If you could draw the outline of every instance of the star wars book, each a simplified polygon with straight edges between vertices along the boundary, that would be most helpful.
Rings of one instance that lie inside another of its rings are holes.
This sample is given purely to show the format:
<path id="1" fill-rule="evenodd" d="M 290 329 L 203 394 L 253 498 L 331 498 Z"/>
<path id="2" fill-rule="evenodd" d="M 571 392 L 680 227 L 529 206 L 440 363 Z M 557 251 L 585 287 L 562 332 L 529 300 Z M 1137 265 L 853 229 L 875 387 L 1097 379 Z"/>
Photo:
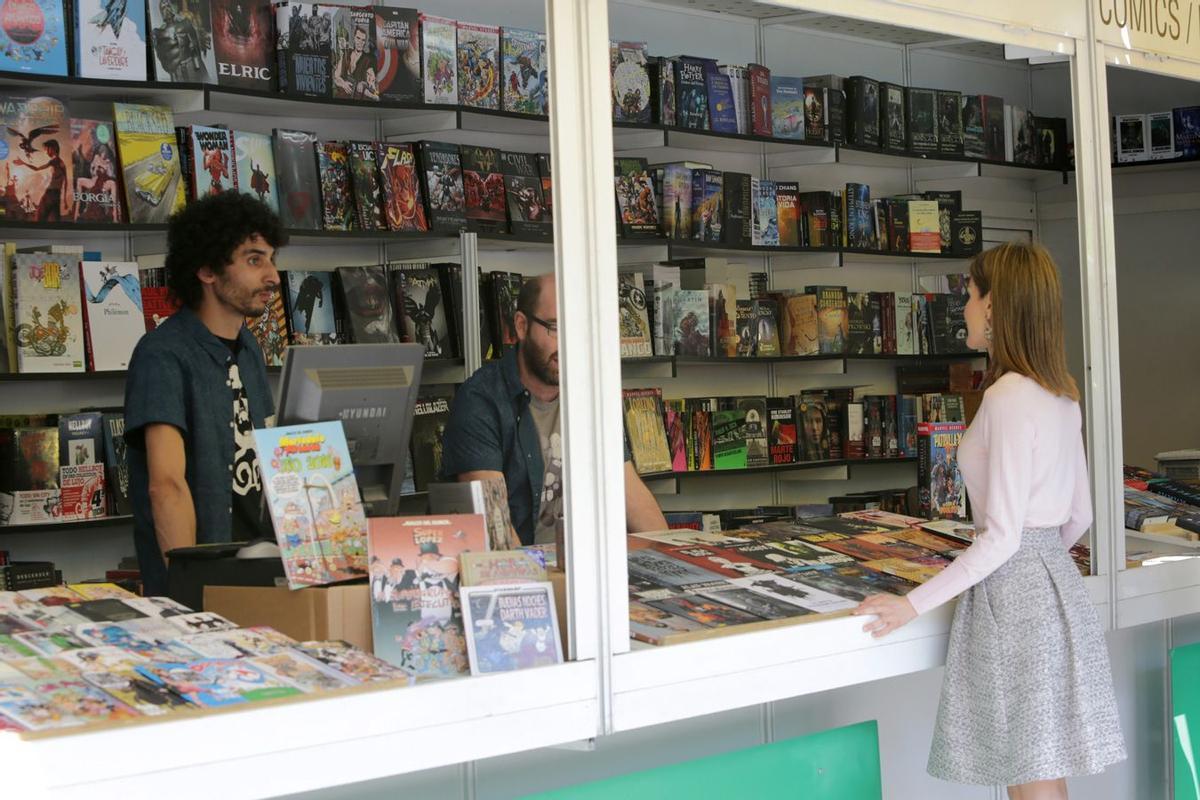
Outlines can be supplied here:
<path id="1" fill-rule="evenodd" d="M 610 73 L 612 92 L 612 113 L 614 122 L 639 123 L 651 123 L 651 83 L 647 63 L 647 50 L 645 42 L 610 42 Z"/>
<path id="2" fill-rule="evenodd" d="M 68 38 L 66 29 L 71 17 L 64 15 L 64 0 L 27 0 L 21 3 L 11 2 L 5 5 L 2 24 L 0 24 L 0 70 L 5 71 L 64 76 L 68 74 Z"/>
<path id="3" fill-rule="evenodd" d="M 154 65 L 154 79 L 161 82 L 190 83 L 218 83 L 218 76 L 213 41 L 210 3 L 193 0 L 162 0 L 162 2 L 149 2 L 149 43 Z"/>
<path id="4" fill-rule="evenodd" d="M 634 464 L 639 474 L 673 471 L 672 460 L 664 429 L 661 390 L 653 389 L 632 389 L 622 391 L 626 429 Z"/>
<path id="5" fill-rule="evenodd" d="M 377 163 L 377 142 L 350 142 L 348 146 L 351 180 L 355 202 L 356 216 L 359 227 L 363 230 L 387 230 L 383 215 L 383 190 Z"/>
<path id="6" fill-rule="evenodd" d="M 906 96 L 908 131 L 908 150 L 916 155 L 939 153 L 939 140 L 937 91 L 930 89 L 907 87 Z"/>
<path id="7" fill-rule="evenodd" d="M 384 199 L 384 215 L 388 229 L 400 231 L 428 231 L 428 224 L 416 162 L 415 151 L 410 143 L 377 142 L 377 158 Z"/>
<path id="8" fill-rule="evenodd" d="M 105 2 L 101 0 L 79 0 L 74 4 L 74 74 L 79 77 L 139 81 L 147 80 L 146 12 L 143 4 L 133 3 Z"/>
<path id="9" fill-rule="evenodd" d="M 419 148 L 421 165 L 422 189 L 428 208 L 431 231 L 456 232 L 467 226 L 461 161 L 457 145 L 428 141 L 420 141 Z"/>
<path id="10" fill-rule="evenodd" d="M 537 31 L 505 27 L 501 31 L 502 82 L 501 93 L 501 106 L 504 111 L 528 114 L 545 114 L 548 102 L 548 65 L 545 34 Z"/>
<path id="11" fill-rule="evenodd" d="M 133 223 L 164 223 L 171 214 L 183 207 L 186 201 L 186 194 L 173 127 L 170 107 L 114 103 L 114 117 L 129 219 Z"/>
<path id="12" fill-rule="evenodd" d="M 806 287 L 806 292 L 815 294 L 817 299 L 818 335 L 819 350 L 821 354 L 841 354 L 846 352 L 849 335 L 849 321 L 847 313 L 847 293 L 845 287 L 828 286 Z"/>
<path id="13" fill-rule="evenodd" d="M 649 357 L 653 355 L 650 328 L 643 275 L 639 272 L 623 273 L 619 275 L 619 298 L 621 358 Z"/>
<path id="14" fill-rule="evenodd" d="M 457 24 L 456 20 L 421 13 L 420 18 L 421 36 L 422 72 L 424 79 L 424 103 L 457 105 L 459 101 L 457 47 Z"/>
<path id="15" fill-rule="evenodd" d="M 257 317 L 246 317 L 246 326 L 254 336 L 261 348 L 266 366 L 271 367 L 282 366 L 284 354 L 288 344 L 287 316 L 281 292 L 276 291 L 263 313 Z"/>
<path id="16" fill-rule="evenodd" d="M 66 109 L 62 102 L 54 98 L 7 96 L 0 99 L 4 111 L 0 116 L 4 129 L 1 142 L 6 145 L 0 163 L 0 178 L 5 188 L 0 210 L 4 219 L 31 222 L 55 222 L 72 220 L 74 212 L 72 137 Z"/>
<path id="17" fill-rule="evenodd" d="M 446 308 L 448 304 L 438 270 L 434 268 L 393 270 L 389 273 L 397 317 L 400 323 L 402 341 L 423 344 L 426 358 L 449 358 L 454 356 L 453 343 L 450 335 Z"/>
<path id="18" fill-rule="evenodd" d="M 751 182 L 754 205 L 752 211 L 752 245 L 757 246 L 775 247 L 779 246 L 779 238 L 776 181 L 757 178 L 752 178 Z"/>
<path id="19" fill-rule="evenodd" d="M 658 214 L 653 181 L 644 158 L 616 158 L 614 162 L 614 177 L 621 236 L 628 238 L 652 237 L 658 235 Z"/>
<path id="20" fill-rule="evenodd" d="M 382 600 L 373 596 L 371 602 L 374 654 L 414 676 L 445 677 L 466 673 L 469 667 L 459 592 L 459 557 L 465 552 L 481 552 L 487 550 L 487 533 L 482 515 L 374 518 L 370 520 L 369 550 L 372 562 L 387 574 L 381 588 Z"/>
<path id="21" fill-rule="evenodd" d="M 345 336 L 338 318 L 333 291 L 333 273 L 328 271 L 289 270 L 284 274 L 286 287 L 283 291 L 291 345 L 327 345 L 344 343 Z"/>
<path id="22" fill-rule="evenodd" d="M 1200 157 L 1200 106 L 1186 106 L 1174 108 L 1172 114 L 1172 126 L 1174 138 L 1174 150 L 1176 158 L 1195 158 Z"/>
<path id="23" fill-rule="evenodd" d="M 355 230 L 357 226 L 357 213 L 351 184 L 348 146 L 346 142 L 336 141 L 322 141 L 317 143 L 318 167 L 320 178 L 324 230 L 348 231 Z"/>
<path id="24" fill-rule="evenodd" d="M 781 354 L 787 356 L 804 356 L 819 354 L 819 340 L 816 295 L 804 293 L 785 296 L 780 304 L 780 332 Z"/>
<path id="25" fill-rule="evenodd" d="M 270 676 L 246 660 L 229 658 L 200 660 L 187 663 L 159 662 L 138 666 L 137 671 L 145 677 L 182 697 L 190 703 L 207 708 L 227 706 L 302 694 L 299 689 L 277 678 Z"/>
<path id="26" fill-rule="evenodd" d="M 483 146 L 461 145 L 460 149 L 466 216 L 469 229 L 480 232 L 507 233 L 507 213 L 504 180 L 500 158 L 500 151 L 495 148 Z"/>
<path id="27" fill-rule="evenodd" d="M 254 431 L 256 448 L 259 453 L 266 502 L 272 521 L 290 588 L 319 585 L 366 576 L 366 521 L 348 448 L 340 421 L 272 428 Z"/>
<path id="28" fill-rule="evenodd" d="M 711 356 L 710 319 L 708 292 L 701 290 L 684 290 L 680 289 L 673 294 L 673 306 L 671 310 L 671 317 L 674 321 L 674 331 L 672 337 L 673 351 L 675 355 L 688 356 Z"/>
<path id="29" fill-rule="evenodd" d="M 772 135 L 777 138 L 804 139 L 804 86 L 800 78 L 780 76 L 771 76 L 770 82 L 772 101 Z"/>
<path id="30" fill-rule="evenodd" d="M 378 101 L 380 97 L 378 87 L 375 18 L 375 12 L 371 6 L 334 6 L 333 23 L 332 74 L 333 96 L 339 99 L 367 101 Z"/>
<path id="31" fill-rule="evenodd" d="M 929 519 L 967 519 L 966 488 L 957 463 L 957 450 L 965 428 L 963 423 L 923 423 L 918 424 L 918 482 L 920 502 L 920 516 Z"/>
<path id="32" fill-rule="evenodd" d="M 517 236 L 548 238 L 552 235 L 553 227 L 542 190 L 541 179 L 535 154 L 503 151 L 500 156 L 508 208 L 509 228 L 511 233 Z"/>
<path id="33" fill-rule="evenodd" d="M 199 125 L 187 126 L 188 153 L 187 164 L 190 177 L 187 183 L 191 200 L 231 190 L 238 191 L 237 170 L 237 159 L 234 149 L 234 133 L 226 128 L 216 128 Z"/>
<path id="34" fill-rule="evenodd" d="M 420 36 L 419 13 L 416 9 L 376 5 L 371 7 L 374 17 L 375 53 L 376 57 L 375 76 L 378 98 L 385 101 L 409 103 L 421 101 L 422 88 L 421 82 Z"/>
<path id="35" fill-rule="evenodd" d="M 938 138 L 938 153 L 945 155 L 964 155 L 964 133 L 961 110 L 962 100 L 962 94 L 956 91 L 938 90 L 936 94 Z"/>
<path id="36" fill-rule="evenodd" d="M 336 287 L 340 293 L 342 306 L 346 311 L 350 338 L 353 343 L 397 343 L 401 340 L 395 323 L 386 274 L 383 266 L 365 267 L 339 267 L 336 271 Z"/>
<path id="37" fill-rule="evenodd" d="M 71 122 L 71 142 L 73 185 L 74 220 L 84 222 L 100 222 L 123 223 L 125 218 L 120 189 L 113 125 L 111 121 L 72 117 Z"/>
<path id="38" fill-rule="evenodd" d="M 531 582 L 501 586 L 460 586 L 462 612 L 472 675 L 488 674 L 562 663 L 563 655 L 552 586 L 549 582 Z"/>
<path id="39" fill-rule="evenodd" d="M 413 461 L 414 486 L 417 492 L 426 491 L 429 484 L 437 480 L 441 472 L 444 433 L 449 421 L 452 394 L 431 389 L 420 396 L 415 405 L 411 442 Z"/>
<path id="40" fill-rule="evenodd" d="M 335 7 L 308 2 L 287 1 L 275 3 L 275 27 L 277 38 L 277 67 L 279 90 L 290 95 L 327 98 L 332 96 L 333 18 Z"/>
<path id="41" fill-rule="evenodd" d="M 126 370 L 134 348 L 145 331 L 138 266 L 136 262 L 109 262 L 83 261 L 80 265 L 82 276 L 82 295 L 89 369 L 96 372 Z"/>
<path id="42" fill-rule="evenodd" d="M 707 88 L 705 78 L 709 59 L 680 56 L 675 60 L 676 105 L 676 123 L 679 128 L 697 130 L 709 130 L 709 113 Z"/>
<path id="43" fill-rule="evenodd" d="M 85 366 L 85 334 L 80 305 L 81 293 L 78 265 L 68 258 L 45 253 L 17 253 L 13 262 L 15 297 L 15 329 L 17 345 L 17 366 L 19 372 L 82 372 Z"/>
<path id="44" fill-rule="evenodd" d="M 212 40 L 218 85 L 268 92 L 276 91 L 275 67 L 276 63 L 274 17 L 270 0 L 211 0 Z"/>
<path id="45" fill-rule="evenodd" d="M 234 131 L 233 135 L 236 160 L 236 168 L 235 173 L 238 191 L 255 197 L 274 212 L 279 213 L 279 198 L 271 136 L 243 131 Z"/>
<path id="46" fill-rule="evenodd" d="M 320 186 L 315 149 L 316 135 L 310 132 L 281 129 L 273 129 L 273 156 L 275 164 L 281 221 L 286 228 L 309 230 L 319 230 L 322 226 L 322 209 L 320 197 Z"/>
<path id="47" fill-rule="evenodd" d="M 465 107 L 500 109 L 501 62 L 500 57 L 500 28 L 493 25 L 485 25 L 459 21 L 457 25 L 458 102 Z"/>

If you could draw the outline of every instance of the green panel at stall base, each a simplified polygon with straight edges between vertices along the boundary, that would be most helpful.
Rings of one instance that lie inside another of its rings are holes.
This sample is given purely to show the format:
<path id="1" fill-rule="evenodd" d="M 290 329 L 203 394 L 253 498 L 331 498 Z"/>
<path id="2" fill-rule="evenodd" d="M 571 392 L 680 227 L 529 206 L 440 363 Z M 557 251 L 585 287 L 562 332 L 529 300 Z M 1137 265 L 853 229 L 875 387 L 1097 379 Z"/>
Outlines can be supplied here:
<path id="1" fill-rule="evenodd" d="M 880 800 L 882 793 L 877 724 L 875 720 L 775 743 L 589 783 L 531 796 L 537 800 L 660 800 L 684 798 L 690 800 L 728 800 L 732 798 L 797 797 L 806 800 Z"/>
<path id="2" fill-rule="evenodd" d="M 1200 800 L 1200 720 L 1200 643 L 1171 649 L 1171 676 L 1174 764 L 1174 800 Z"/>

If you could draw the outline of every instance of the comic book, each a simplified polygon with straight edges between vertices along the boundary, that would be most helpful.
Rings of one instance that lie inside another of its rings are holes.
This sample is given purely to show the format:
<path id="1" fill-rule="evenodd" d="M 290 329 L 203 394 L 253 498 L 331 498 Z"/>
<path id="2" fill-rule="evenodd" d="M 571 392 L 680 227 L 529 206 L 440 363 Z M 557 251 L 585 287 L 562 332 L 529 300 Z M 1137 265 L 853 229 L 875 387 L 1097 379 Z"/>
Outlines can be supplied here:
<path id="1" fill-rule="evenodd" d="M 553 230 L 548 209 L 542 190 L 542 183 L 535 154 L 504 151 L 500 155 L 507 201 L 510 232 L 515 235 L 548 238 Z"/>
<path id="2" fill-rule="evenodd" d="M 771 574 L 748 576 L 731 580 L 734 585 L 798 607 L 812 613 L 826 613 L 851 609 L 855 607 L 857 603 L 815 587 L 808 586 L 798 582 L 806 573 L 795 575 L 786 575 Z"/>
<path id="3" fill-rule="evenodd" d="M 458 96 L 460 104 L 467 107 L 498 109 L 500 105 L 500 30 L 497 26 L 477 24 L 458 21 L 457 29 Z"/>
<path id="4" fill-rule="evenodd" d="M 273 153 L 276 171 L 280 216 L 284 227 L 311 230 L 319 230 L 322 226 L 322 209 L 320 197 L 320 181 L 314 148 L 317 136 L 311 132 L 280 129 L 273 129 Z"/>
<path id="5" fill-rule="evenodd" d="M 255 430 L 254 435 L 263 475 L 264 492 L 281 551 L 289 586 L 293 588 L 323 584 L 365 576 L 367 525 L 341 422 L 335 421 Z"/>
<path id="6" fill-rule="evenodd" d="M 413 146 L 407 143 L 377 143 L 377 159 L 383 191 L 385 219 L 390 230 L 405 231 L 424 231 L 429 230 Z"/>
<path id="7" fill-rule="evenodd" d="M 186 160 L 189 176 L 187 183 L 191 200 L 230 190 L 238 190 L 237 161 L 234 149 L 234 135 L 230 130 L 199 125 L 187 126 L 190 151 Z"/>
<path id="8" fill-rule="evenodd" d="M 245 321 L 247 327 L 259 343 L 267 367 L 282 366 L 284 354 L 288 343 L 287 321 L 281 292 L 276 291 L 263 313 L 257 317 L 247 317 Z"/>
<path id="9" fill-rule="evenodd" d="M 765 594 L 737 586 L 731 583 L 725 587 L 698 593 L 697 596 L 729 606 L 763 619 L 782 619 L 805 615 L 811 612 L 797 605 L 785 602 Z"/>
<path id="10" fill-rule="evenodd" d="M 681 592 L 694 592 L 722 586 L 726 583 L 725 577 L 704 565 L 675 558 L 656 549 L 635 549 L 627 552 L 629 579 L 641 578 L 661 586 Z"/>
<path id="11" fill-rule="evenodd" d="M 147 678 L 133 669 L 112 670 L 87 672 L 82 675 L 83 680 L 134 709 L 142 715 L 151 716 L 166 714 L 177 708 L 188 707 L 189 703 L 166 687 Z"/>
<path id="12" fill-rule="evenodd" d="M 430 513 L 437 514 L 479 513 L 485 517 L 489 536 L 489 549 L 497 553 L 476 554 L 483 564 L 491 565 L 493 555 L 498 564 L 510 563 L 505 560 L 527 556 L 543 568 L 540 577 L 520 576 L 532 580 L 544 580 L 544 563 L 528 552 L 513 552 L 521 545 L 512 526 L 506 486 L 502 477 L 485 479 L 425 484 L 429 494 Z M 465 585 L 500 581 L 471 578 L 465 554 L 462 562 Z M 481 567 L 480 576 L 496 577 L 499 573 L 490 567 Z"/>
<path id="13" fill-rule="evenodd" d="M 252 658 L 248 661 L 267 674 L 282 682 L 292 685 L 306 693 L 310 693 L 335 690 L 354 684 L 354 679 L 336 671 L 302 654 L 289 650 Z"/>
<path id="14" fill-rule="evenodd" d="M 185 634 L 179 637 L 178 641 L 185 646 L 196 652 L 201 659 L 234 659 L 241 658 L 246 654 L 226 641 L 223 637 L 224 631 L 208 631 L 199 633 Z"/>
<path id="15" fill-rule="evenodd" d="M 62 658 L 37 656 L 35 657 L 18 659 L 4 662 L 0 662 L 0 682 L 13 679 L 28 679 L 40 682 L 70 679 L 77 679 L 80 674 L 79 668 Z M 76 653 L 85 651 L 71 651 Z"/>
<path id="16" fill-rule="evenodd" d="M 954 422 L 918 423 L 918 482 L 920 501 L 920 514 L 927 519 L 952 519 L 961 520 L 967 518 L 965 482 L 957 464 L 957 450 L 966 427 L 964 423 Z"/>
<path id="17" fill-rule="evenodd" d="M 383 190 L 378 169 L 376 151 L 377 142 L 349 142 L 350 171 L 359 227 L 364 230 L 387 230 L 383 214 Z"/>
<path id="18" fill-rule="evenodd" d="M 86 600 L 113 599 L 123 600 L 138 597 L 131 592 L 111 582 L 87 582 L 83 583 L 68 584 L 68 588 Z"/>
<path id="19" fill-rule="evenodd" d="M 501 168 L 499 151 L 495 148 L 483 146 L 461 145 L 460 150 L 464 191 L 465 212 L 469 229 L 482 232 L 507 233 L 507 222 L 504 177 Z"/>
<path id="20" fill-rule="evenodd" d="M 78 0 L 74 4 L 74 74 L 79 77 L 136 81 L 145 81 L 147 76 L 146 9 L 143 3 L 107 3 L 102 0 Z"/>
<path id="21" fill-rule="evenodd" d="M 120 188 L 113 126 L 111 121 L 71 117 L 71 126 L 74 220 L 82 222 L 101 222 L 124 223 L 125 217 Z"/>
<path id="22" fill-rule="evenodd" d="M 74 210 L 72 136 L 66 108 L 62 101 L 49 97 L 6 96 L 1 98 L 4 148 L 0 160 L 0 179 L 5 187 L 0 212 L 6 220 L 34 222 L 56 222 L 73 220 Z"/>
<path id="23" fill-rule="evenodd" d="M 80 672 L 97 671 L 132 668 L 138 664 L 146 663 L 146 659 L 141 654 L 117 645 L 103 645 L 62 651 L 56 655 L 56 660 L 69 665 Z"/>
<path id="24" fill-rule="evenodd" d="M 949 562 L 942 559 L 930 559 L 920 560 L 896 558 L 886 558 L 873 560 L 863 561 L 860 566 L 871 570 L 888 574 L 918 584 L 924 583 L 939 573 Z"/>
<path id="25" fill-rule="evenodd" d="M 705 626 L 691 619 L 678 616 L 638 601 L 631 600 L 629 604 L 630 626 L 630 635 L 633 639 L 655 645 L 665 644 L 672 635 L 692 632 L 698 630 L 703 630 Z"/>
<path id="26" fill-rule="evenodd" d="M 340 294 L 342 307 L 346 311 L 350 337 L 353 343 L 398 343 L 400 339 L 393 315 L 393 309 L 388 289 L 388 280 L 383 266 L 365 267 L 338 267 L 336 273 L 336 287 Z"/>
<path id="27" fill-rule="evenodd" d="M 516 550 L 505 551 L 464 553 L 460 558 L 462 588 L 489 585 L 538 582 L 545 581 L 547 575 L 546 568 L 527 552 Z"/>
<path id="28" fill-rule="evenodd" d="M 165 106 L 155 106 L 114 103 L 114 114 L 117 142 L 130 223 L 163 223 L 172 213 L 183 208 L 186 201 L 186 192 L 178 155 L 171 109 Z"/>
<path id="29" fill-rule="evenodd" d="M 217 84 L 218 76 L 213 41 L 213 31 L 210 3 L 196 0 L 162 0 L 158 2 L 149 2 L 149 43 L 154 65 L 154 79 L 161 82 Z"/>
<path id="30" fill-rule="evenodd" d="M 711 356 L 709 297 L 708 292 L 701 290 L 677 290 L 673 296 L 674 301 L 670 316 L 675 322 L 672 340 L 674 354 L 688 356 Z"/>
<path id="31" fill-rule="evenodd" d="M 459 556 L 464 552 L 486 551 L 487 531 L 482 515 L 446 515 L 438 517 L 371 518 L 369 546 L 372 569 L 387 573 L 386 600 L 372 599 L 372 616 L 375 654 L 411 674 L 427 676 L 451 676 L 466 672 L 469 666 L 459 597 Z"/>
<path id="32" fill-rule="evenodd" d="M 140 597 L 129 599 L 124 602 L 154 618 L 163 618 L 188 614 L 192 613 L 189 608 L 167 597 Z"/>
<path id="33" fill-rule="evenodd" d="M 472 676 L 562 663 L 563 657 L 552 585 L 547 582 L 513 585 L 459 587 Z"/>
<path id="34" fill-rule="evenodd" d="M 70 650 L 86 648 L 88 644 L 68 630 L 51 630 L 22 631 L 12 634 L 14 639 L 34 651 L 37 655 L 56 656 Z"/>
<path id="35" fill-rule="evenodd" d="M 376 52 L 377 38 L 375 28 L 376 11 L 370 6 L 322 6 L 333 9 L 332 58 L 332 72 L 333 94 L 334 98 L 373 101 L 380 100 L 377 70 L 378 56 Z"/>
<path id="36" fill-rule="evenodd" d="M 420 17 L 421 31 L 422 72 L 424 79 L 424 103 L 457 105 L 459 101 L 457 57 L 457 24 L 455 20 L 429 15 L 422 13 Z"/>
<path id="37" fill-rule="evenodd" d="M 271 137 L 267 135 L 242 131 L 234 131 L 234 148 L 236 156 L 236 165 L 235 174 L 238 191 L 255 197 L 277 214 L 279 210 L 279 197 Z"/>
<path id="38" fill-rule="evenodd" d="M 639 272 L 619 274 L 619 297 L 621 352 L 621 358 L 649 357 L 653 355 L 651 343 L 651 338 L 643 275 Z"/>
<path id="39" fill-rule="evenodd" d="M 975 540 L 975 530 L 973 522 L 950 519 L 944 519 L 919 523 L 922 529 L 945 537 L 949 537 L 968 544 Z"/>
<path id="40" fill-rule="evenodd" d="M 646 601 L 646 605 L 696 623 L 708 628 L 717 628 L 763 621 L 762 617 L 732 607 L 711 599 L 697 595 L 678 595 L 663 599 Z"/>
<path id="41" fill-rule="evenodd" d="M 352 192 L 348 148 L 346 142 L 334 141 L 322 141 L 317 143 L 318 166 L 320 181 L 324 228 L 328 230 L 349 231 L 356 229 L 356 209 Z"/>
<path id="42" fill-rule="evenodd" d="M 232 629 L 238 626 L 220 615 L 213 612 L 193 612 L 164 618 L 167 623 L 183 633 L 192 633 Z M 263 452 L 271 452 L 269 449 Z"/>
<path id="43" fill-rule="evenodd" d="M 658 235 L 659 225 L 657 204 L 653 179 L 648 169 L 646 160 L 641 158 L 616 158 L 614 162 L 614 179 L 617 201 L 617 208 L 621 226 L 620 235 L 626 237 L 653 237 Z"/>
<path id="44" fill-rule="evenodd" d="M 277 58 L 279 89 L 291 95 L 327 98 L 332 96 L 333 26 L 334 6 L 288 0 L 275 4 L 275 26 L 277 37 Z"/>
<path id="45" fill-rule="evenodd" d="M 612 92 L 612 119 L 616 122 L 648 123 L 652 122 L 650 77 L 647 67 L 647 51 L 645 42 L 610 42 L 610 69 Z"/>
<path id="46" fill-rule="evenodd" d="M 461 160 L 457 145 L 422 140 L 419 145 L 421 168 L 422 193 L 427 204 L 431 230 L 450 233 L 457 232 L 466 226 L 465 203 Z"/>
<path id="47" fill-rule="evenodd" d="M 204 707 L 217 707 L 302 694 L 299 689 L 265 673 L 245 659 L 209 659 L 183 663 L 159 662 L 137 666 L 137 671 L 150 680 L 172 691 L 189 702 Z"/>
<path id="48" fill-rule="evenodd" d="M 426 358 L 448 358 L 454 355 L 452 338 L 450 337 L 447 316 L 447 307 L 438 270 L 432 268 L 395 270 L 389 274 L 393 284 L 395 304 L 400 321 L 403 341 L 424 344 Z"/>
<path id="49" fill-rule="evenodd" d="M 415 491 L 426 491 L 430 483 L 436 480 L 441 470 L 442 446 L 445 429 L 448 423 L 452 396 L 441 394 L 428 394 L 423 392 L 415 404 L 411 442 L 411 450 L 413 458 L 413 472 Z"/>
<path id="50" fill-rule="evenodd" d="M 545 34 L 531 30 L 504 27 L 501 32 L 502 70 L 503 85 L 501 91 L 501 100 L 503 111 L 528 114 L 545 114 L 548 102 L 548 77 Z"/>
<path id="51" fill-rule="evenodd" d="M 138 266 L 137 262 L 106 262 L 84 261 L 80 263 L 83 301 L 89 367 L 93 371 L 114 371 L 127 369 L 133 351 L 145 330 Z"/>
<path id="52" fill-rule="evenodd" d="M 85 333 L 80 305 L 81 295 L 78 264 L 68 257 L 41 253 L 19 254 L 14 255 L 13 265 L 15 298 L 14 305 L 18 371 L 23 373 L 42 372 L 82 372 L 85 368 Z"/>
<path id="53" fill-rule="evenodd" d="M 286 274 L 286 303 L 288 327 L 291 345 L 327 345 L 344 343 L 345 337 L 338 323 L 333 292 L 333 273 L 328 271 L 288 270 Z"/>
<path id="54" fill-rule="evenodd" d="M 68 604 L 67 608 L 93 622 L 101 623 L 116 622 L 147 618 L 145 613 L 125 603 L 123 598 L 114 596 L 96 598 Z"/>
<path id="55" fill-rule="evenodd" d="M 328 641 L 307 641 L 294 646 L 294 650 L 349 678 L 354 683 L 368 683 L 398 681 L 410 682 L 411 678 L 406 672 L 343 641 L 337 640 Z"/>
<path id="56" fill-rule="evenodd" d="M 49 682 L 20 684 L 14 683 L 0 685 L 0 714 L 11 718 L 29 730 L 43 730 L 70 727 L 96 722 L 137 718 L 138 712 L 101 690 L 79 679 L 67 679 Z"/>
<path id="57" fill-rule="evenodd" d="M 64 76 L 68 74 L 68 37 L 65 30 L 70 18 L 64 18 L 64 0 L 26 0 L 22 2 L 9 2 L 4 5 L 3 21 L 0 25 L 0 71 Z"/>
<path id="58" fill-rule="evenodd" d="M 522 276 L 517 273 L 510 273 L 499 271 L 494 271 L 489 274 L 492 288 L 495 329 L 492 336 L 498 352 L 502 353 L 517 344 L 514 319 L 518 300 L 522 284 Z"/>
<path id="59" fill-rule="evenodd" d="M 393 102 L 420 102 L 422 97 L 419 11 L 414 9 L 375 5 L 373 9 L 375 17 L 376 78 L 380 99 Z"/>
<path id="60" fill-rule="evenodd" d="M 272 93 L 277 87 L 275 76 L 276 54 L 272 4 L 269 0 L 210 0 L 213 51 L 218 83 L 222 86 L 229 86 Z"/>

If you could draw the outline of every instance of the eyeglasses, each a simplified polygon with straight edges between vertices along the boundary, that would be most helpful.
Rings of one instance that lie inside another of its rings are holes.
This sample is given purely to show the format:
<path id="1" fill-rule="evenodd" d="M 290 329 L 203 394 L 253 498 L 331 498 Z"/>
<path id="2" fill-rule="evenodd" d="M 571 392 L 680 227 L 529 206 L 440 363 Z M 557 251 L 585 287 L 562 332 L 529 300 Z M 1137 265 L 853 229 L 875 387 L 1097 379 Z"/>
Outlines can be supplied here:
<path id="1" fill-rule="evenodd" d="M 549 322 L 531 314 L 528 314 L 529 319 L 539 324 L 545 328 L 548 334 L 552 336 L 557 336 L 558 330 L 558 326 L 557 321 Z"/>

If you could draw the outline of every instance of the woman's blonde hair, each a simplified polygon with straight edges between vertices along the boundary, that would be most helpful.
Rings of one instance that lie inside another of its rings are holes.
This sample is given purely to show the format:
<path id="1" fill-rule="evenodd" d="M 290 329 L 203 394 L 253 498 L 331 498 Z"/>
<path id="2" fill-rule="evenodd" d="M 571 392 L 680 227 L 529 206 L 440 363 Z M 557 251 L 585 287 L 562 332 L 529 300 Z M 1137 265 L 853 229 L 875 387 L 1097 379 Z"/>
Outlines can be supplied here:
<path id="1" fill-rule="evenodd" d="M 970 263 L 970 277 L 982 299 L 990 295 L 992 312 L 991 329 L 991 360 L 985 387 L 1009 372 L 1014 372 L 1032 379 L 1051 393 L 1079 401 L 1079 390 L 1067 368 L 1064 345 L 1061 284 L 1057 267 L 1047 251 L 1037 244 L 1006 243 L 975 256 Z"/>

